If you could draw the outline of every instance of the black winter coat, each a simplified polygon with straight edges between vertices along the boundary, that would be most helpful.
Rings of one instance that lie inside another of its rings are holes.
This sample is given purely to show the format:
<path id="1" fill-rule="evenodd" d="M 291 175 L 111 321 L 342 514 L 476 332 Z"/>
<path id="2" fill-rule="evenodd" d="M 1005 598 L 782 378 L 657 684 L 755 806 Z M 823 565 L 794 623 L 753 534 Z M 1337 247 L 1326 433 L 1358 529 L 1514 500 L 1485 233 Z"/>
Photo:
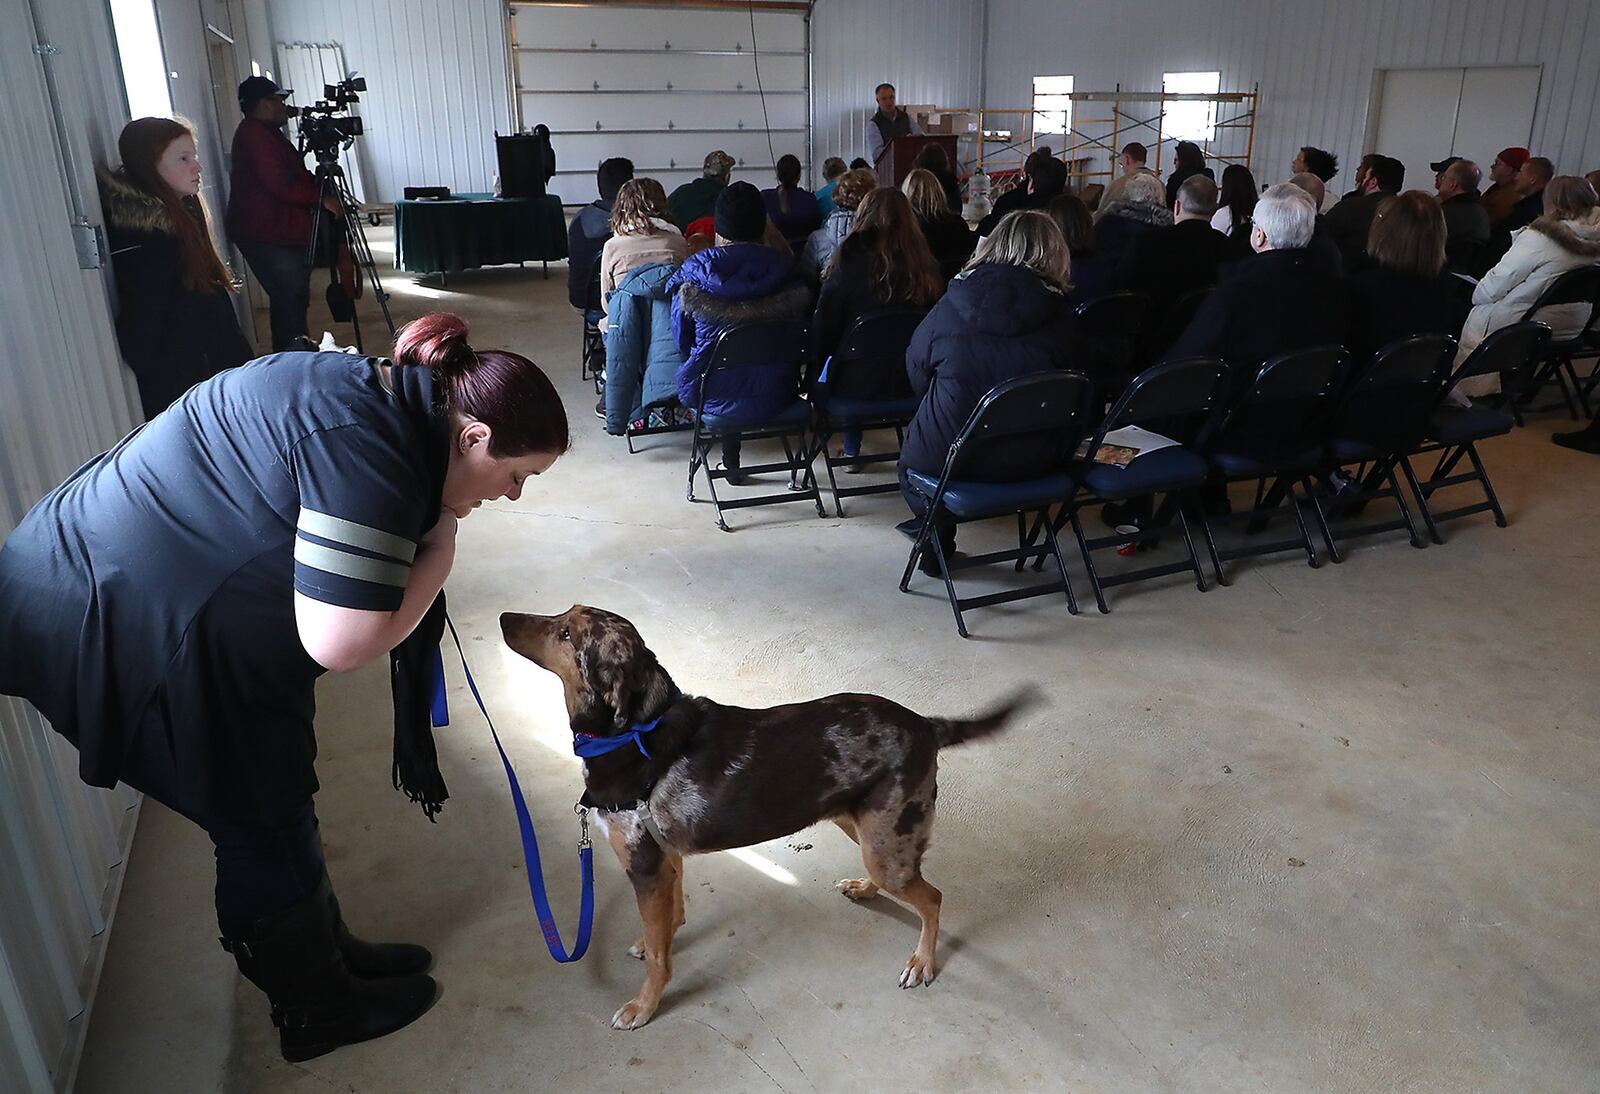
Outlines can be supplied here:
<path id="1" fill-rule="evenodd" d="M 984 395 L 1003 381 L 1033 373 L 1070 367 L 1084 356 L 1076 319 L 1064 294 L 1024 267 L 986 264 L 967 271 L 955 280 L 915 333 L 907 353 L 908 378 L 921 403 L 901 449 L 900 466 L 935 475 L 942 471 L 950 446 Z M 984 468 L 970 477 L 993 481 L 1005 481 L 1038 473 L 1038 462 L 1019 451 L 1004 464 Z"/>
<path id="2" fill-rule="evenodd" d="M 1365 365 L 1373 353 L 1396 340 L 1420 334 L 1445 334 L 1458 339 L 1470 308 L 1471 284 L 1445 272 L 1431 279 L 1371 266 L 1356 273 L 1347 282 L 1349 315 L 1346 342 L 1355 366 Z"/>
<path id="3" fill-rule="evenodd" d="M 976 248 L 977 237 L 967 226 L 966 222 L 958 216 L 948 215 L 929 220 L 918 220 L 926 241 L 939 265 L 941 274 L 947 281 L 959 273 Z"/>
<path id="4" fill-rule="evenodd" d="M 874 283 L 871 261 L 858 235 L 851 235 L 841 246 L 831 271 L 822 284 L 810 328 L 812 340 L 812 367 L 814 375 L 836 350 L 844 335 L 858 319 L 887 310 L 919 307 L 906 298 L 886 297 L 881 287 Z M 904 393 L 904 385 L 896 383 L 881 391 L 852 389 L 851 396 L 856 398 L 895 397 Z"/>
<path id="5" fill-rule="evenodd" d="M 240 328 L 230 292 L 221 286 L 201 292 L 186 287 L 179 244 L 165 203 L 128 180 L 120 171 L 101 171 L 100 180 L 118 299 L 116 326 L 121 353 L 136 376 L 144 417 L 151 420 L 190 388 L 220 372 L 243 364 L 253 356 L 250 345 Z"/>
<path id="6" fill-rule="evenodd" d="M 1164 315 L 1184 293 L 1216 284 L 1219 266 L 1229 257 L 1229 238 L 1211 227 L 1206 220 L 1190 220 L 1144 233 L 1135 239 L 1132 247 L 1124 253 L 1118 272 L 1118 281 L 1123 288 L 1150 296 L 1155 303 L 1157 316 Z"/>
<path id="7" fill-rule="evenodd" d="M 1365 256 L 1368 234 L 1379 204 L 1394 194 L 1384 191 L 1376 191 L 1355 197 L 1341 200 L 1321 219 L 1341 255 L 1344 271 L 1349 274 L 1358 267 Z"/>
<path id="8" fill-rule="evenodd" d="M 1308 249 L 1270 250 L 1222 267 L 1216 289 L 1205 300 L 1194 319 L 1164 356 L 1167 361 L 1192 356 L 1219 357 L 1233 367 L 1232 388 L 1236 394 L 1248 387 L 1260 365 L 1270 358 L 1288 351 L 1320 345 L 1343 343 L 1347 319 L 1343 281 L 1318 263 Z"/>

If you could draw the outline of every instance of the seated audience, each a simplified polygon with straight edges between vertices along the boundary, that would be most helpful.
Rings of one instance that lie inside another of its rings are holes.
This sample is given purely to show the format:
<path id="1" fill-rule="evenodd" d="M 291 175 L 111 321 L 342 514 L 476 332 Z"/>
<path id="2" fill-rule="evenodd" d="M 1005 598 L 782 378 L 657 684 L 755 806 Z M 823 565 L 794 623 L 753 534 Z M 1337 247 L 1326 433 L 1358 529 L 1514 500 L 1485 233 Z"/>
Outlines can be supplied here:
<path id="1" fill-rule="evenodd" d="M 1038 148 L 1024 161 L 1023 176 L 1018 185 L 995 199 L 991 211 L 977 226 L 977 235 L 982 236 L 988 235 L 1005 215 L 1018 210 L 1042 208 L 1051 199 L 1064 191 L 1068 177 L 1066 165 L 1054 157 L 1048 148 Z"/>
<path id="2" fill-rule="evenodd" d="M 689 255 L 688 243 L 678 228 L 668 220 L 667 199 L 661 183 L 651 177 L 628 180 L 618 193 L 611 215 L 611 236 L 603 245 L 601 261 L 601 309 L 609 315 L 609 298 L 629 271 L 639 266 L 662 263 L 679 264 Z"/>
<path id="3" fill-rule="evenodd" d="M 858 319 L 891 309 L 931 307 L 944 290 L 945 281 L 920 229 L 909 199 L 901 192 L 888 187 L 874 189 L 860 203 L 849 234 L 836 250 L 824 277 L 811 325 L 813 368 L 821 371 L 838 347 L 840 340 Z M 886 390 L 867 390 L 857 386 L 845 393 L 852 399 L 890 398 L 905 391 L 895 384 Z M 843 456 L 858 455 L 862 434 L 854 431 L 843 436 Z M 820 387 L 813 397 L 824 397 Z"/>
<path id="4" fill-rule="evenodd" d="M 734 182 L 723 188 L 715 205 L 716 245 L 689 257 L 668 281 L 673 332 L 684 361 L 674 384 L 681 405 L 695 409 L 716 338 L 724 329 L 741 323 L 765 320 L 805 320 L 810 314 L 811 294 L 798 275 L 791 258 L 762 243 L 768 224 L 761 192 L 747 182 Z M 781 370 L 756 367 L 741 370 L 737 380 L 722 381 L 704 404 L 705 414 L 755 424 L 785 409 L 795 398 L 794 380 L 786 365 Z M 737 440 L 723 443 L 724 468 L 737 472 L 740 452 Z"/>
<path id="5" fill-rule="evenodd" d="M 823 217 L 819 204 L 812 193 L 799 186 L 802 170 L 799 159 L 791 154 L 786 154 L 777 161 L 775 168 L 778 186 L 762 192 L 769 221 L 788 243 L 792 251 L 801 248 L 809 234 L 821 226 Z"/>
<path id="6" fill-rule="evenodd" d="M 1364 191 L 1365 184 L 1373 166 L 1381 157 L 1376 153 L 1368 153 L 1361 158 L 1356 169 L 1353 181 L 1353 189 L 1341 195 L 1339 201 L 1359 197 Z"/>
<path id="7" fill-rule="evenodd" d="M 1124 253 L 1116 273 L 1120 287 L 1145 294 L 1155 303 L 1155 316 L 1165 316 L 1182 295 L 1215 284 L 1219 265 L 1228 257 L 1228 239 L 1209 226 L 1217 204 L 1217 184 L 1202 174 L 1190 175 L 1179 188 L 1173 211 L 1174 224 L 1141 234 Z"/>
<path id="8" fill-rule="evenodd" d="M 871 164 L 863 157 L 856 157 L 850 161 L 849 170 L 872 170 Z"/>
<path id="9" fill-rule="evenodd" d="M 1517 191 L 1516 183 L 1520 170 L 1530 157 L 1528 148 L 1514 146 L 1503 149 L 1492 162 L 1490 169 L 1491 186 L 1483 192 L 1482 202 L 1493 229 L 1511 215 L 1512 209 L 1522 195 Z"/>
<path id="10" fill-rule="evenodd" d="M 1521 320 L 1525 312 L 1562 273 L 1600 262 L 1600 206 L 1595 189 L 1583 178 L 1560 175 L 1543 190 L 1547 212 L 1527 227 L 1514 232 L 1509 250 L 1472 290 L 1472 307 L 1461 335 L 1458 364 L 1492 332 Z M 1556 338 L 1573 337 L 1587 320 L 1590 308 L 1584 303 L 1544 307 L 1533 317 L 1550 325 Z M 1499 376 L 1472 377 L 1456 387 L 1459 394 L 1470 396 L 1482 396 L 1499 390 Z"/>
<path id="11" fill-rule="evenodd" d="M 1115 290 L 1115 269 L 1096 252 L 1094 222 L 1088 208 L 1078 196 L 1065 192 L 1052 199 L 1044 208 L 1062 231 L 1068 245 L 1072 274 L 1069 300 L 1075 308 Z"/>
<path id="12" fill-rule="evenodd" d="M 1339 250 L 1345 272 L 1353 271 L 1363 259 L 1366 240 L 1378 205 L 1388 197 L 1399 192 L 1403 185 L 1405 170 L 1400 161 L 1387 156 L 1378 156 L 1362 184 L 1362 191 L 1357 197 L 1343 199 L 1327 215 L 1326 226 L 1329 234 Z"/>
<path id="13" fill-rule="evenodd" d="M 1200 173 L 1215 182 L 1215 177 L 1212 169 L 1206 166 L 1204 154 L 1200 147 L 1191 141 L 1180 141 L 1175 147 L 1174 153 L 1175 157 L 1174 168 L 1167 178 L 1165 193 L 1165 207 L 1170 209 L 1176 202 L 1178 188 L 1187 178 Z"/>
<path id="14" fill-rule="evenodd" d="M 1471 250 L 1490 242 L 1490 216 L 1483 208 L 1483 195 L 1478 194 L 1478 182 L 1483 182 L 1483 173 L 1473 161 L 1453 157 L 1455 161 L 1440 168 L 1435 191 L 1438 195 L 1438 204 L 1445 214 L 1445 250 L 1450 251 L 1452 245 Z M 1459 269 L 1452 261 L 1450 269 Z"/>
<path id="15" fill-rule="evenodd" d="M 701 177 L 676 188 L 669 197 L 668 202 L 674 222 L 685 228 L 700 218 L 713 215 L 718 197 L 728 183 L 735 160 L 723 150 L 716 150 L 705 156 Z"/>
<path id="16" fill-rule="evenodd" d="M 672 325 L 672 295 L 667 288 L 679 267 L 677 261 L 663 260 L 631 267 L 622 277 L 609 302 L 609 320 L 605 336 L 607 362 L 603 406 L 607 433 L 622 436 L 631 423 L 638 429 L 650 424 L 673 424 L 686 418 L 686 412 L 676 403 L 677 375 L 685 362 Z"/>
<path id="17" fill-rule="evenodd" d="M 924 147 L 913 160 L 913 168 L 927 170 L 933 174 L 940 184 L 951 211 L 959 216 L 962 212 L 963 204 L 960 182 L 951 166 L 945 149 L 941 145 L 931 144 Z"/>
<path id="18" fill-rule="evenodd" d="M 1100 197 L 1100 201 L 1092 215 L 1097 222 L 1111 203 L 1122 200 L 1128 179 L 1136 175 L 1143 174 L 1155 176 L 1155 172 L 1147 167 L 1148 150 L 1144 144 L 1137 142 L 1131 142 L 1123 146 L 1118 159 L 1119 174 L 1106 186 Z"/>
<path id="19" fill-rule="evenodd" d="M 818 204 L 820 216 L 826 218 L 834 209 L 832 197 L 837 181 L 849 168 L 843 158 L 830 156 L 824 161 L 823 172 L 824 185 L 814 192 Z"/>
<path id="20" fill-rule="evenodd" d="M 876 175 L 868 169 L 852 169 L 839 179 L 833 197 L 835 209 L 809 237 L 799 257 L 801 271 L 815 283 L 820 280 L 822 273 L 827 267 L 835 250 L 849 232 L 855 211 L 861 201 L 876 185 Z"/>
<path id="21" fill-rule="evenodd" d="M 1319 212 L 1316 218 L 1312 239 L 1307 249 L 1314 259 L 1326 270 L 1335 276 L 1343 274 L 1343 259 L 1327 228 L 1327 215 Z M 1291 177 L 1288 182 L 1299 187 L 1307 193 L 1319 209 L 1322 205 L 1325 194 L 1323 183 L 1319 177 L 1309 172 L 1304 172 Z M 1247 235 L 1245 242 L 1248 254 L 1249 239 Z"/>
<path id="22" fill-rule="evenodd" d="M 569 301 L 574 308 L 585 309 L 589 282 L 596 260 L 600 256 L 605 242 L 611 236 L 611 217 L 614 203 L 623 184 L 633 178 L 634 166 L 630 159 L 618 157 L 601 161 L 597 171 L 598 199 L 581 209 L 568 226 L 568 283 Z"/>
<path id="23" fill-rule="evenodd" d="M 1157 176 L 1149 175 L 1134 175 L 1128 181 L 1120 199 L 1102 208 L 1103 214 L 1095 224 L 1096 251 L 1105 262 L 1115 267 L 1139 235 L 1172 224 L 1171 203 L 1164 204 L 1165 190 Z"/>
<path id="24" fill-rule="evenodd" d="M 1347 280 L 1349 311 L 1346 345 L 1357 368 L 1365 363 L 1376 351 L 1399 339 L 1422 334 L 1443 334 L 1458 338 L 1468 310 L 1465 283 L 1445 272 L 1447 228 L 1439 201 L 1422 191 L 1411 191 L 1384 199 L 1374 217 L 1366 248 L 1369 262 Z"/>
<path id="25" fill-rule="evenodd" d="M 1163 357 L 1170 361 L 1192 356 L 1219 357 L 1233 367 L 1231 385 L 1234 395 L 1248 388 L 1261 364 L 1280 353 L 1313 346 L 1342 344 L 1345 331 L 1345 304 L 1341 280 L 1308 252 L 1318 212 L 1311 196 L 1299 186 L 1285 183 L 1268 188 L 1257 203 L 1250 232 L 1254 256 L 1229 264 L 1220 271 L 1218 285 L 1202 305 L 1190 325 Z"/>
<path id="26" fill-rule="evenodd" d="M 955 276 L 971 256 L 976 245 L 976 237 L 961 217 L 950 210 L 945 193 L 936 177 L 929 171 L 917 169 L 909 173 L 902 184 L 902 188 L 918 221 L 924 238 L 938 265 L 941 277 L 946 281 Z"/>
<path id="27" fill-rule="evenodd" d="M 1515 183 L 1518 198 L 1507 217 L 1499 223 L 1498 227 L 1507 231 L 1514 231 L 1530 224 L 1544 213 L 1544 192 L 1554 175 L 1554 165 L 1550 159 L 1535 156 L 1527 159 L 1518 173 Z"/>
<path id="28" fill-rule="evenodd" d="M 1315 175 L 1324 183 L 1325 193 L 1319 212 L 1326 213 L 1339 199 L 1325 188 L 1338 173 L 1338 159 L 1333 153 L 1310 146 L 1304 146 L 1299 149 L 1291 167 L 1292 174 L 1309 172 Z"/>
<path id="29" fill-rule="evenodd" d="M 1069 367 L 1080 352 L 1076 320 L 1066 295 L 1070 287 L 1070 258 L 1065 240 L 1052 218 L 1041 210 L 1024 210 L 1005 216 L 919 327 L 907 352 L 907 376 L 922 401 L 906 435 L 899 462 L 903 491 L 917 518 L 900 527 L 914 537 L 924 512 L 922 499 L 903 485 L 908 468 L 935 475 L 942 472 L 950 446 L 983 396 L 1003 381 L 1038 372 Z M 1036 476 L 1043 469 L 1024 451 L 1014 451 L 1014 462 L 968 471 L 969 476 L 992 482 Z M 955 546 L 955 524 L 940 522 L 937 531 L 947 555 Z M 923 571 L 937 573 L 936 563 L 924 554 Z"/>
<path id="30" fill-rule="evenodd" d="M 1220 187 L 1217 210 L 1211 220 L 1211 227 L 1228 237 L 1247 244 L 1251 217 L 1258 198 L 1257 184 L 1249 168 L 1241 164 L 1232 164 L 1224 169 Z"/>

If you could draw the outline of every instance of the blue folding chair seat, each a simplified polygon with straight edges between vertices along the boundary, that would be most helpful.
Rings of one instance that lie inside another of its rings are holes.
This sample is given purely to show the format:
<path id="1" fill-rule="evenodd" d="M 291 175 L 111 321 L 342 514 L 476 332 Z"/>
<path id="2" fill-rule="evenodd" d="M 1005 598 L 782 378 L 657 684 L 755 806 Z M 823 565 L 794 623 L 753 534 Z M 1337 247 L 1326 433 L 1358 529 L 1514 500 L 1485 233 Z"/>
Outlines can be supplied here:
<path id="1" fill-rule="evenodd" d="M 1209 471 L 1206 460 L 1183 447 L 1171 447 L 1138 456 L 1125 467 L 1093 463 L 1081 473 L 1081 484 L 1102 500 L 1117 501 L 1195 487 L 1205 482 Z"/>
<path id="2" fill-rule="evenodd" d="M 725 431 L 754 432 L 768 428 L 806 426 L 810 420 L 810 406 L 803 401 L 797 400 L 777 414 L 756 420 L 726 415 L 706 414 L 702 421 L 705 430 L 712 433 Z"/>
<path id="3" fill-rule="evenodd" d="M 1272 454 L 1216 451 L 1209 454 L 1210 465 L 1231 479 L 1267 478 L 1294 471 L 1312 468 L 1321 461 L 1325 450 L 1319 444 L 1282 454 Z"/>
<path id="4" fill-rule="evenodd" d="M 1470 408 L 1447 407 L 1436 411 L 1429 423 L 1428 438 L 1448 447 L 1511 433 L 1516 423 L 1510 412 L 1489 407 L 1475 406 Z"/>
<path id="5" fill-rule="evenodd" d="M 867 400 L 844 398 L 831 399 L 821 407 L 827 424 L 836 428 L 842 428 L 856 422 L 895 418 L 908 419 L 914 415 L 921 400 L 914 395 L 888 400 Z"/>
<path id="6" fill-rule="evenodd" d="M 967 520 L 1007 514 L 1022 510 L 1038 509 L 1067 501 L 1076 492 L 1077 484 L 1072 475 L 1063 472 L 1014 482 L 947 481 L 943 497 L 943 508 L 960 519 Z M 908 469 L 906 475 L 912 487 L 931 499 L 937 492 L 941 476 Z"/>

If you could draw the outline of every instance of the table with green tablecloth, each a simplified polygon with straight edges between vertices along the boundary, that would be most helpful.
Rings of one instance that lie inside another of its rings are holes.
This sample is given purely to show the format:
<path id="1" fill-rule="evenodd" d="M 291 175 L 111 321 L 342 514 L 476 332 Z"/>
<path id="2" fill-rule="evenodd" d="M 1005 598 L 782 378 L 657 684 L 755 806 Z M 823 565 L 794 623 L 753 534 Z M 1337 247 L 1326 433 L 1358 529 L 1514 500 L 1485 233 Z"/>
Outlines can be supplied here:
<path id="1" fill-rule="evenodd" d="M 395 268 L 411 273 L 449 273 L 483 266 L 567 258 L 566 224 L 560 197 L 552 194 L 539 198 L 504 198 L 485 193 L 464 193 L 440 200 L 403 200 L 395 202 Z"/>

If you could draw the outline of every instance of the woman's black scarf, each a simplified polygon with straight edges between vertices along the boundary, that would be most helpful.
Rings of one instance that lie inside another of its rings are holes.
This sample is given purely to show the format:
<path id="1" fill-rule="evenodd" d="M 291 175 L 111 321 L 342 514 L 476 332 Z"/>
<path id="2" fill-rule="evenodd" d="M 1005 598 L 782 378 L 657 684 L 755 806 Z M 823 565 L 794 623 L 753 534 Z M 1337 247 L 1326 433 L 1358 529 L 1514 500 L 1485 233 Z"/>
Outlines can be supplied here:
<path id="1" fill-rule="evenodd" d="M 418 626 L 390 655 L 395 728 L 392 773 L 393 785 L 420 805 L 432 823 L 449 795 L 438 764 L 431 719 L 435 667 L 445 625 L 445 598 L 442 590 Z M 435 377 L 428 367 L 392 367 L 391 381 L 400 409 L 412 426 L 425 464 L 428 502 L 419 538 L 437 524 L 449 456 L 449 424 L 447 415 L 437 403 Z"/>

